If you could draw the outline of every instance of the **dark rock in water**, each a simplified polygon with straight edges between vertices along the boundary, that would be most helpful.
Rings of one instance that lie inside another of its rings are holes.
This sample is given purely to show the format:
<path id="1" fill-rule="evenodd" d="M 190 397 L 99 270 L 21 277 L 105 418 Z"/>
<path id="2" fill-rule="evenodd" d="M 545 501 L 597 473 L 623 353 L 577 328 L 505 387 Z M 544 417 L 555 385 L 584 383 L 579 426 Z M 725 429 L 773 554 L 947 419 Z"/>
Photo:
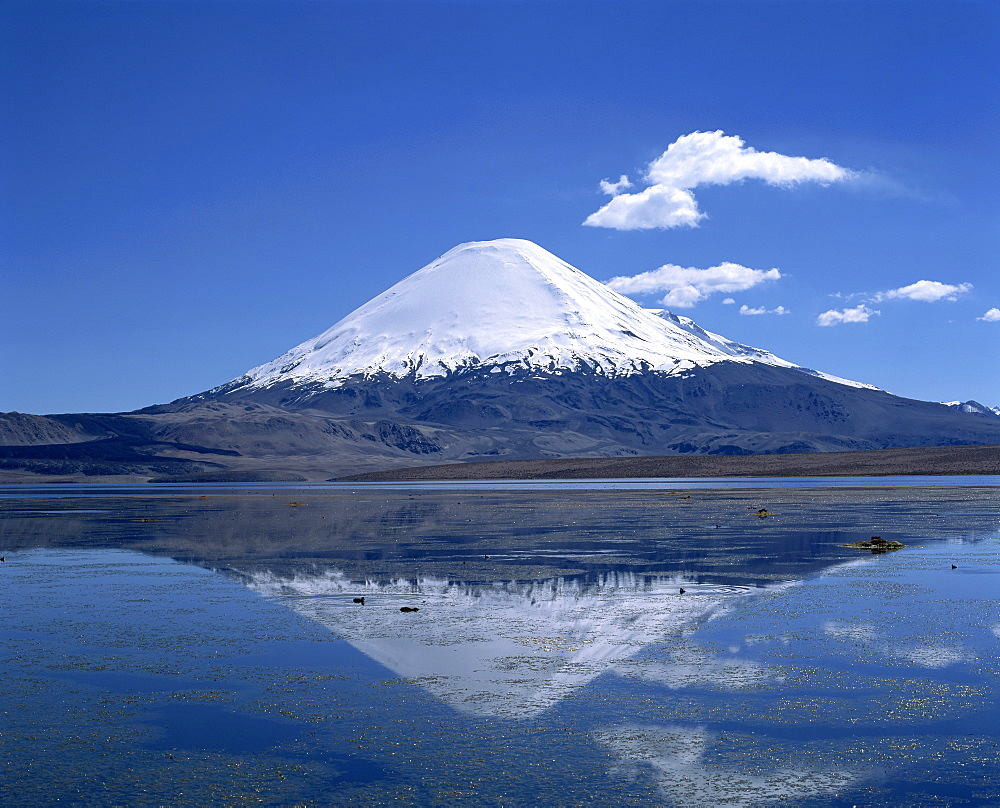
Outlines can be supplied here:
<path id="1" fill-rule="evenodd" d="M 365 603 L 365 597 L 361 596 L 363 597 L 359 597 L 353 598 L 353 602 L 359 604 L 364 605 Z"/>
<path id="2" fill-rule="evenodd" d="M 419 611 L 419 607 L 402 606 L 399 611 L 406 613 L 411 612 L 415 612 Z"/>

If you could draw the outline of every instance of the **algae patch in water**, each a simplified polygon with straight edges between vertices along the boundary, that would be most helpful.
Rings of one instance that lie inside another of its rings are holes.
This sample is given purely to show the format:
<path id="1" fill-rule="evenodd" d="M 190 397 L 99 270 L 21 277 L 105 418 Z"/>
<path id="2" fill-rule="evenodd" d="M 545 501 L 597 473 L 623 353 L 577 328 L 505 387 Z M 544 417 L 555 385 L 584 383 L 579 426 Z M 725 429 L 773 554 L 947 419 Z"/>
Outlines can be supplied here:
<path id="1" fill-rule="evenodd" d="M 841 545 L 841 546 L 854 549 L 868 550 L 874 554 L 879 554 L 894 551 L 901 549 L 905 546 L 902 542 L 885 540 L 878 536 L 873 536 L 870 540 Z"/>

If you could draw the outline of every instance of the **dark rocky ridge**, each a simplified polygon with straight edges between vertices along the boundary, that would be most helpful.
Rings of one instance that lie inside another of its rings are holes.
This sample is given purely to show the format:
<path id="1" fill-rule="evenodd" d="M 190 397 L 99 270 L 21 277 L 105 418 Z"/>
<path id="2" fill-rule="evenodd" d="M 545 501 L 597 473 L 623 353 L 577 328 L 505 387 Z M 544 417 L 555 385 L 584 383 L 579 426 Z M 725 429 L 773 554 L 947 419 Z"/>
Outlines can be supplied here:
<path id="1" fill-rule="evenodd" d="M 877 390 L 846 386 L 792 369 L 754 363 L 723 362 L 679 376 L 651 372 L 615 378 L 592 372 L 498 372 L 487 368 L 416 381 L 386 376 L 351 380 L 336 389 L 280 384 L 261 390 L 216 391 L 186 401 L 260 402 L 285 410 L 344 419 L 379 419 L 383 425 L 396 425 L 378 439 L 409 452 L 456 460 L 494 457 L 525 458 L 566 455 L 735 454 L 786 453 L 940 445 L 1000 443 L 1000 420 L 991 416 L 956 411 L 939 404 L 906 399 Z"/>

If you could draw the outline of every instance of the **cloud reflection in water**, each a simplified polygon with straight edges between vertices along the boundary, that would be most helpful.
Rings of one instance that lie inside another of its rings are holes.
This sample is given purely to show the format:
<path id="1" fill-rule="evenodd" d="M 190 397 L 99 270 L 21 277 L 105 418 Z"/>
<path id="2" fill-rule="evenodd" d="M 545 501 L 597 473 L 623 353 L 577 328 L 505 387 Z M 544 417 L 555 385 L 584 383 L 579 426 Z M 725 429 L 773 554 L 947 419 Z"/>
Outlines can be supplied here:
<path id="1" fill-rule="evenodd" d="M 854 643 L 876 651 L 887 657 L 905 661 L 924 668 L 937 669 L 944 668 L 954 664 L 974 661 L 977 655 L 958 644 L 948 644 L 936 639 L 924 638 L 918 641 L 894 642 L 883 637 L 874 623 L 866 621 L 851 621 L 835 620 L 824 623 L 824 633 L 838 640 Z"/>
<path id="2" fill-rule="evenodd" d="M 741 769 L 707 762 L 706 756 L 712 746 L 723 738 L 722 734 L 709 732 L 706 728 L 675 725 L 651 725 L 630 723 L 595 732 L 594 737 L 613 752 L 621 761 L 612 768 L 612 774 L 633 780 L 647 773 L 672 804 L 686 807 L 726 805 L 743 807 L 768 805 L 833 794 L 850 786 L 868 773 L 858 768 L 833 769 L 828 766 L 781 765 L 764 774 L 753 774 Z"/>

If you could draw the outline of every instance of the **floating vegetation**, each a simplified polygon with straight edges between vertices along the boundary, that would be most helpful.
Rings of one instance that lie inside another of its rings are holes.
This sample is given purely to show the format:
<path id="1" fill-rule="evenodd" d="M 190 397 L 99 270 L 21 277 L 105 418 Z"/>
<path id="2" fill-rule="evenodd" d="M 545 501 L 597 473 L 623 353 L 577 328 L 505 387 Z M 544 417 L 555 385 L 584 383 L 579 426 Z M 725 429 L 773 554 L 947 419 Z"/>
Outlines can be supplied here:
<path id="1" fill-rule="evenodd" d="M 901 549 L 905 546 L 902 542 L 885 540 L 878 536 L 874 536 L 866 541 L 860 541 L 849 544 L 845 544 L 840 546 L 854 549 L 867 550 L 874 554 L 879 554 L 894 551 Z"/>

